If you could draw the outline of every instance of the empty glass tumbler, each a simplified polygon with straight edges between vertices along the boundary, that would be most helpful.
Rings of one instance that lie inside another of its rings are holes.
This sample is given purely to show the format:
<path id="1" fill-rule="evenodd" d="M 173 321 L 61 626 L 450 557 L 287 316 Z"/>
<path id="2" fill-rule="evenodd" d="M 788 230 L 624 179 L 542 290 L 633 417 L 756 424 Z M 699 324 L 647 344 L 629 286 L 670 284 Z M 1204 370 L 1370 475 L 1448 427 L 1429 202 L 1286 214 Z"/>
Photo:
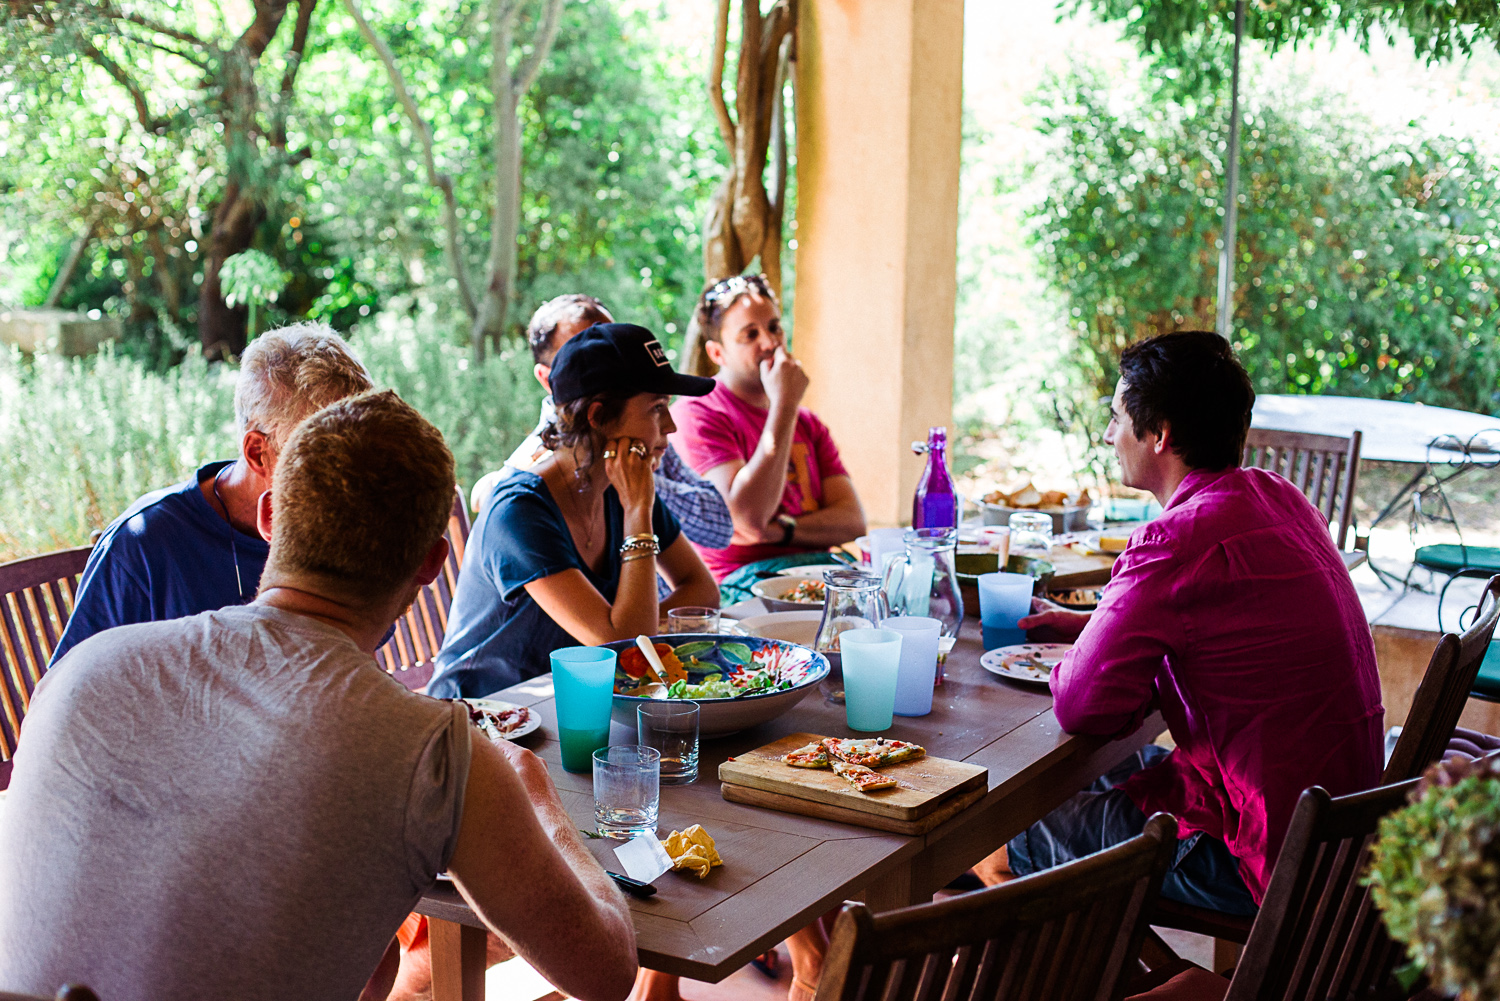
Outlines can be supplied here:
<path id="1" fill-rule="evenodd" d="M 634 745 L 617 745 L 598 749 L 593 754 L 593 782 L 595 801 L 595 818 L 598 832 L 606 837 L 627 840 L 641 834 L 656 832 L 658 822 L 660 753 L 654 748 Z"/>
<path id="2" fill-rule="evenodd" d="M 657 749 L 660 754 L 660 782 L 664 785 L 689 784 L 696 780 L 698 771 L 699 741 L 699 707 L 696 703 L 677 701 L 650 701 L 640 705 L 637 710 L 638 738 L 640 745 Z"/>

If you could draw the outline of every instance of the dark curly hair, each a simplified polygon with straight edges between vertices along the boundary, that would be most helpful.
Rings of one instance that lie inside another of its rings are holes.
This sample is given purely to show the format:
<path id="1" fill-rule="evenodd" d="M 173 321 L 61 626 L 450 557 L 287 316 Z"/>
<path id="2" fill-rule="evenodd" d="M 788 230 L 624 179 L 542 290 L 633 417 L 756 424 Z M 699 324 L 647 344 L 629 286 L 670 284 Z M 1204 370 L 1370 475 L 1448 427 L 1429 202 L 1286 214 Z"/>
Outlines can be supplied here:
<path id="1" fill-rule="evenodd" d="M 621 419 L 627 402 L 638 393 L 630 390 L 612 390 L 579 398 L 558 406 L 552 419 L 541 430 L 540 437 L 544 447 L 552 451 L 567 449 L 574 454 L 580 479 L 586 483 L 588 472 L 597 460 L 605 438 L 602 427 Z M 596 423 L 591 421 L 589 413 L 594 403 L 602 404 Z M 579 456 L 580 451 L 586 453 L 586 458 Z"/>
<path id="2" fill-rule="evenodd" d="M 1153 337 L 1127 347 L 1120 358 L 1120 374 L 1124 383 L 1123 402 L 1137 436 L 1161 433 L 1164 425 L 1170 425 L 1171 446 L 1190 468 L 1218 471 L 1240 464 L 1255 395 L 1246 371 L 1235 356 L 1227 340 L 1210 331 L 1180 331 Z"/>

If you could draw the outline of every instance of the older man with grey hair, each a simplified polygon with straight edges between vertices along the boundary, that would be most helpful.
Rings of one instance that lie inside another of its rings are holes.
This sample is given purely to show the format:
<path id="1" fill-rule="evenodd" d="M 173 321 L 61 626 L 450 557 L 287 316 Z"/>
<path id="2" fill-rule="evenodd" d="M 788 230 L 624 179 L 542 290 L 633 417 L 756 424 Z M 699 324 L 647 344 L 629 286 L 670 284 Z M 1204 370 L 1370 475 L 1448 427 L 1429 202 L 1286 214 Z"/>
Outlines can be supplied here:
<path id="1" fill-rule="evenodd" d="M 295 427 L 314 412 L 340 399 L 372 388 L 370 377 L 344 340 L 324 322 L 303 322 L 267 332 L 245 348 L 235 393 L 235 414 L 240 443 L 238 459 L 204 464 L 190 480 L 141 497 L 108 526 L 95 546 L 84 571 L 73 612 L 50 662 L 55 665 L 69 649 L 95 633 L 120 625 L 174 619 L 253 600 L 269 550 L 256 528 L 257 499 L 271 488 L 278 453 Z"/>

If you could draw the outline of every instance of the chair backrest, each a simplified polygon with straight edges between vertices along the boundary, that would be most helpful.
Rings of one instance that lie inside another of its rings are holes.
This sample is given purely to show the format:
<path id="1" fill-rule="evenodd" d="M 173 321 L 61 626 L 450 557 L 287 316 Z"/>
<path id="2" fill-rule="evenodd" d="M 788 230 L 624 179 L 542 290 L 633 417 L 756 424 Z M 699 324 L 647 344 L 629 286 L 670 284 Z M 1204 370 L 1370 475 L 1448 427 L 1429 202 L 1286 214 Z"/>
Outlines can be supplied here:
<path id="1" fill-rule="evenodd" d="M 1262 905 L 1224 1001 L 1361 1001 L 1383 997 L 1392 972 L 1405 955 L 1404 947 L 1390 939 L 1361 877 L 1367 867 L 1369 850 L 1379 819 L 1404 805 L 1417 779 L 1333 799 L 1321 786 L 1305 790 L 1299 799 Z"/>
<path id="2" fill-rule="evenodd" d="M 1335 543 L 1341 551 L 1345 549 L 1348 532 L 1353 520 L 1353 501 L 1363 432 L 1355 430 L 1349 438 L 1268 429 L 1250 428 L 1240 466 L 1265 469 L 1278 473 L 1295 484 L 1331 524 L 1336 524 Z"/>
<path id="3" fill-rule="evenodd" d="M 0 564 L 0 673 L 0 763 L 0 788 L 8 787 L 9 764 L 32 693 L 42 676 L 73 609 L 79 578 L 87 562 L 91 547 L 79 547 Z"/>
<path id="4" fill-rule="evenodd" d="M 986 890 L 875 915 L 862 904 L 846 903 L 836 923 L 815 1001 L 1003 1001 L 1014 999 L 1107 1001 L 1122 996 L 1128 974 L 1133 974 L 1145 929 L 1144 916 L 1176 851 L 1176 821 L 1161 813 L 1149 820 L 1142 835 L 1102 852 Z"/>
<path id="5" fill-rule="evenodd" d="M 422 588 L 413 604 L 396 622 L 394 635 L 376 652 L 377 663 L 410 689 L 421 690 L 431 678 L 436 654 L 441 647 L 471 525 L 463 492 L 458 489 L 445 535 L 450 545 L 450 553 L 438 577 L 430 584 Z"/>
<path id="6" fill-rule="evenodd" d="M 1433 653 L 1382 777 L 1383 784 L 1416 778 L 1429 766 L 1441 758 L 1453 734 L 1484 660 L 1500 617 L 1500 575 L 1491 578 L 1484 589 L 1473 624 L 1462 636 L 1451 633 L 1443 635 Z"/>

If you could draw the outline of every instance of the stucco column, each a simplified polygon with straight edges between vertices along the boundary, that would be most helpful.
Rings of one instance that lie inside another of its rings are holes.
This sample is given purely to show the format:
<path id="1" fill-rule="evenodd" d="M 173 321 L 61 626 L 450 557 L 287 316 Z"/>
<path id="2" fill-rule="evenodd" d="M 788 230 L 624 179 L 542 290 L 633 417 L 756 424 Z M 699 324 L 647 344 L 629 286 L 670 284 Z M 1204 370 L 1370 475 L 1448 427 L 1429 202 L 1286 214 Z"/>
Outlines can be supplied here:
<path id="1" fill-rule="evenodd" d="M 923 460 L 909 449 L 933 425 L 951 425 L 962 88 L 963 0 L 800 0 L 797 75 L 797 207 L 794 348 L 813 378 L 805 402 L 829 425 L 873 526 L 910 522 L 912 496 Z"/>

